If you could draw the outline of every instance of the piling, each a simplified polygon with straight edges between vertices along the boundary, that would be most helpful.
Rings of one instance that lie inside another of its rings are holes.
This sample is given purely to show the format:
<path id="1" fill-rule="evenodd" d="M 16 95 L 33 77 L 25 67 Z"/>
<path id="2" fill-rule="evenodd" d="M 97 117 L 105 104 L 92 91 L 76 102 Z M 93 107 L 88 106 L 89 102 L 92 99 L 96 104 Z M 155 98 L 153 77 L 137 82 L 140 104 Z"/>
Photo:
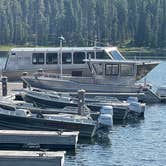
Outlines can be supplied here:
<path id="1" fill-rule="evenodd" d="M 6 76 L 2 76 L 2 96 L 7 96 L 7 86 L 8 78 Z"/>
<path id="2" fill-rule="evenodd" d="M 27 88 L 28 85 L 27 84 L 23 79 L 23 88 Z M 29 74 L 27 72 L 23 72 L 22 75 L 23 76 L 27 76 Z"/>
<path id="3" fill-rule="evenodd" d="M 78 113 L 79 115 L 83 115 L 84 113 L 85 97 L 85 90 L 81 89 L 82 90 L 78 90 Z"/>

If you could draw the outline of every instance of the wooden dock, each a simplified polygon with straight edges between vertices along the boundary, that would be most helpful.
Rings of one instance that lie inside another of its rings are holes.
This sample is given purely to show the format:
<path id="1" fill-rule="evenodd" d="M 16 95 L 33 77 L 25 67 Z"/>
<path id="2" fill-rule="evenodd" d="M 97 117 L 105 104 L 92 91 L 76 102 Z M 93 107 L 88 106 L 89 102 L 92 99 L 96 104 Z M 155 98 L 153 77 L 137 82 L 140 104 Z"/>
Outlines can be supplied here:
<path id="1" fill-rule="evenodd" d="M 40 131 L 33 131 L 15 130 L 0 130 L 0 148 L 3 149 L 27 149 L 33 149 L 37 150 L 42 149 L 48 149 L 50 150 L 61 149 L 65 150 L 74 149 L 77 147 L 78 137 L 79 132 L 68 132 Z"/>
<path id="2" fill-rule="evenodd" d="M 64 151 L 60 152 L 52 152 L 32 151 L 0 151 L 0 165 L 3 166 L 63 166 L 64 164 L 64 157 L 65 153 Z"/>

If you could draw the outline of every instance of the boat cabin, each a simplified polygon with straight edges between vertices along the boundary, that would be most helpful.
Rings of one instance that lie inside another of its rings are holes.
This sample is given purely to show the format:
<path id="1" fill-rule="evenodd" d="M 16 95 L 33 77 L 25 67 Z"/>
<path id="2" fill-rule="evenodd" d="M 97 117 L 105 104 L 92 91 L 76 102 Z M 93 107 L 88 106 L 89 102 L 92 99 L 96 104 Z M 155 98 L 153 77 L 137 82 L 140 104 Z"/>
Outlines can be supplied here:
<path id="1" fill-rule="evenodd" d="M 87 60 L 84 61 L 88 61 L 87 62 L 92 75 L 97 80 L 102 80 L 104 84 L 105 83 L 110 83 L 110 80 L 112 84 L 114 82 L 117 84 L 129 85 L 129 83 L 134 84 L 136 80 L 137 66 L 136 62 L 134 61 L 128 61 L 110 60 L 100 60 L 91 59 Z"/>
<path id="2" fill-rule="evenodd" d="M 34 72 L 41 68 L 45 71 L 50 72 L 60 72 L 60 70 L 61 62 L 63 65 L 63 73 L 81 76 L 82 75 L 88 75 L 87 70 L 87 65 L 84 59 L 104 59 L 117 60 L 124 61 L 125 59 L 120 53 L 117 49 L 116 47 L 64 47 L 62 48 L 59 47 L 55 48 L 14 48 L 9 51 L 8 57 L 4 68 L 3 71 L 7 73 L 6 75 L 8 75 L 8 73 L 12 72 L 13 76 L 16 76 L 16 73 L 25 71 L 28 72 Z M 62 62 L 61 61 L 61 55 L 62 57 Z"/>
<path id="3" fill-rule="evenodd" d="M 82 60 L 91 58 L 94 59 L 102 59 L 121 60 L 125 60 L 125 59 L 120 53 L 117 49 L 116 47 L 63 47 L 62 49 L 60 48 L 13 48 L 9 53 L 8 64 L 14 62 L 18 64 L 20 66 L 24 64 L 35 65 L 53 65 L 60 64 L 61 62 L 60 57 L 62 53 L 62 63 L 65 64 L 81 64 L 86 63 Z"/>
<path id="4" fill-rule="evenodd" d="M 9 51 L 7 59 L 4 67 L 3 68 L 3 74 L 7 76 L 11 80 L 17 80 L 21 77 L 23 72 L 27 72 L 30 74 L 32 74 L 38 70 L 41 69 L 46 72 L 55 73 L 61 73 L 61 66 L 63 66 L 63 74 L 68 74 L 74 76 L 90 76 L 91 73 L 89 72 L 87 62 L 83 59 L 106 60 L 121 62 L 129 62 L 121 54 L 116 47 L 65 47 L 59 48 L 61 47 L 47 48 L 41 47 L 41 48 L 38 47 L 34 48 L 14 48 Z M 143 77 L 159 63 L 143 63 L 137 62 L 137 79 L 141 79 Z M 111 68 L 111 73 L 105 73 L 108 75 L 125 75 L 124 71 L 126 67 L 126 64 L 120 65 L 116 64 L 112 65 L 107 65 L 106 64 L 107 68 Z"/>
<path id="5" fill-rule="evenodd" d="M 114 61 L 106 60 L 108 61 L 104 60 L 98 60 L 90 59 L 85 61 L 89 62 L 88 63 L 88 65 L 92 73 L 94 73 L 96 75 L 113 76 L 136 76 L 136 62 L 132 61 L 118 61 L 112 60 Z"/>

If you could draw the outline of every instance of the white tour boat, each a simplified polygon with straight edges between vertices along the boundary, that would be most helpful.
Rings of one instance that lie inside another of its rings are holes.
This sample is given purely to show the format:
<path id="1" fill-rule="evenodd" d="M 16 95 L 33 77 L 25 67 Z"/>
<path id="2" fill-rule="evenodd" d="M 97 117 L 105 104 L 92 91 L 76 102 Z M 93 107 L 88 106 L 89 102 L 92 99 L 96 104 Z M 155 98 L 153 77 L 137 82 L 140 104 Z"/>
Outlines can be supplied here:
<path id="1" fill-rule="evenodd" d="M 90 74 L 88 67 L 87 62 L 84 61 L 84 59 L 96 59 L 101 60 L 99 59 L 112 60 L 116 61 L 115 60 L 127 62 L 129 60 L 126 60 L 118 50 L 117 47 L 98 47 L 94 46 L 96 47 L 62 47 L 46 48 L 42 47 L 28 48 L 14 48 L 9 51 L 7 59 L 3 69 L 2 68 L 3 75 L 7 76 L 10 80 L 18 80 L 22 74 L 24 72 L 33 73 L 39 69 L 43 68 L 42 69 L 47 72 L 58 72 L 62 71 L 61 65 L 62 66 L 63 64 L 63 74 L 70 74 L 73 76 L 89 76 Z M 143 77 L 149 72 L 157 65 L 158 65 L 158 62 L 138 62 L 137 60 L 137 74 L 136 76 L 137 80 L 142 78 Z"/>

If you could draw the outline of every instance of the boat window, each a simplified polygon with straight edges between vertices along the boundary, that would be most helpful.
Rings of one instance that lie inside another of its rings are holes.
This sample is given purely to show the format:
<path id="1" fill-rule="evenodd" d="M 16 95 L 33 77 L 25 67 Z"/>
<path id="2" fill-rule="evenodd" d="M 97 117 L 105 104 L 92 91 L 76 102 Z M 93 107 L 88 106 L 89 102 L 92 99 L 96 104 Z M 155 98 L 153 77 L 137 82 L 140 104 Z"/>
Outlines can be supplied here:
<path id="1" fill-rule="evenodd" d="M 119 73 L 119 65 L 117 64 L 106 64 L 105 69 L 105 75 L 118 75 Z"/>
<path id="2" fill-rule="evenodd" d="M 73 63 L 76 64 L 81 64 L 86 62 L 82 61 L 85 59 L 85 53 L 83 52 L 74 52 L 73 57 Z"/>
<path id="3" fill-rule="evenodd" d="M 33 53 L 32 58 L 32 63 L 35 64 L 44 64 L 44 53 Z"/>
<path id="4" fill-rule="evenodd" d="M 87 52 L 87 59 L 94 59 L 95 58 L 94 53 L 95 52 Z"/>
<path id="5" fill-rule="evenodd" d="M 93 67 L 97 75 L 103 75 L 103 70 L 102 66 L 104 66 L 100 63 L 97 63 L 95 64 L 96 63 L 92 64 Z"/>
<path id="6" fill-rule="evenodd" d="M 72 76 L 82 76 L 82 71 L 72 71 Z"/>
<path id="7" fill-rule="evenodd" d="M 117 51 L 116 50 L 108 52 L 110 53 L 114 60 L 124 60 L 124 59 L 120 53 Z"/>
<path id="8" fill-rule="evenodd" d="M 120 72 L 122 76 L 132 76 L 134 73 L 134 69 L 132 68 L 134 68 L 133 64 L 121 64 L 121 67 Z"/>
<path id="9" fill-rule="evenodd" d="M 100 51 L 96 52 L 96 59 L 110 59 L 109 55 L 104 51 Z"/>
<path id="10" fill-rule="evenodd" d="M 46 53 L 46 64 L 57 64 L 58 62 L 58 54 L 56 53 Z"/>
<path id="11" fill-rule="evenodd" d="M 71 64 L 72 62 L 72 57 L 71 53 L 62 53 L 62 63 L 65 64 Z"/>
<path id="12" fill-rule="evenodd" d="M 15 52 L 11 52 L 11 55 L 16 55 L 16 53 Z"/>

